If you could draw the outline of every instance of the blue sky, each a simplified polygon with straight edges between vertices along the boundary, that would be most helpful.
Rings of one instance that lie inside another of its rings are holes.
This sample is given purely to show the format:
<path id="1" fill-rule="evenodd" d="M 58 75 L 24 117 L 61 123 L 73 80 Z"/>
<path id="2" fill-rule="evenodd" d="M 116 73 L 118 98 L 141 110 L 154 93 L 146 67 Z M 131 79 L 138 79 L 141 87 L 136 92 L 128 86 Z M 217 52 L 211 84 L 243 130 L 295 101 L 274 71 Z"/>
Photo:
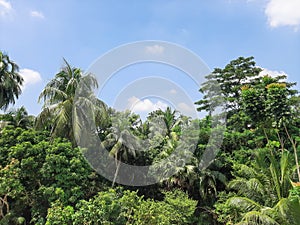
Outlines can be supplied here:
<path id="1" fill-rule="evenodd" d="M 134 0 L 120 1 L 112 0 L 91 0 L 87 1 L 65 0 L 0 0 L 0 49 L 8 54 L 19 66 L 26 82 L 22 95 L 17 102 L 16 107 L 24 105 L 30 114 L 36 114 L 40 112 L 41 104 L 37 104 L 38 95 L 49 80 L 53 78 L 55 74 L 63 64 L 63 56 L 72 65 L 87 70 L 95 59 L 117 46 L 132 42 L 146 40 L 160 40 L 175 43 L 194 52 L 212 69 L 216 67 L 224 67 L 229 61 L 241 56 L 254 56 L 258 66 L 266 69 L 270 75 L 283 72 L 287 74 L 290 81 L 300 82 L 300 0 L 212 0 L 208 1 L 192 0 L 154 0 L 150 1 Z M 135 79 L 140 74 L 149 76 L 154 75 L 163 75 L 167 79 L 181 76 L 179 71 L 171 69 L 157 68 L 152 70 L 147 67 L 138 66 L 134 69 L 128 68 L 122 76 L 117 74 L 114 79 L 117 91 L 124 83 L 124 77 L 131 73 Z M 157 99 L 137 99 L 139 111 L 151 109 L 166 104 Z M 193 101 L 199 99 L 198 87 L 188 81 L 182 82 L 175 79 L 174 82 L 181 82 Z M 108 90 L 104 100 L 111 105 L 112 99 Z"/>

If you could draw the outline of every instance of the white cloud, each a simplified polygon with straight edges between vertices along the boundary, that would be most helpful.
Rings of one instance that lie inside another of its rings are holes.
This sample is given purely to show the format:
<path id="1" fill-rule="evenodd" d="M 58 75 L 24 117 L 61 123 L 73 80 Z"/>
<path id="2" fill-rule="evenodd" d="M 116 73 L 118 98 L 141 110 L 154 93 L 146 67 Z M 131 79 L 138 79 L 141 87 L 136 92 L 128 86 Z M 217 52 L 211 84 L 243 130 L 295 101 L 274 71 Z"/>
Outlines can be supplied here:
<path id="1" fill-rule="evenodd" d="M 267 5 L 265 12 L 268 18 L 268 22 L 271 27 L 288 26 L 292 26 L 296 28 L 297 29 L 300 24 L 300 0 L 270 0 Z"/>
<path id="2" fill-rule="evenodd" d="M 0 0 L 0 16 L 5 16 L 9 14 L 12 10 L 12 8 L 11 3 L 5 0 Z"/>
<path id="3" fill-rule="evenodd" d="M 147 46 L 146 47 L 146 53 L 155 54 L 162 54 L 164 52 L 165 48 L 163 46 L 159 45 L 155 44 L 157 45 Z"/>
<path id="4" fill-rule="evenodd" d="M 29 86 L 32 85 L 36 84 L 42 81 L 42 79 L 40 73 L 36 71 L 30 69 L 24 68 L 25 69 L 20 69 L 19 73 L 20 73 L 24 80 L 23 86 L 22 88 L 23 90 Z"/>
<path id="5" fill-rule="evenodd" d="M 36 11 L 31 11 L 30 14 L 31 18 L 32 17 L 43 19 L 45 18 L 42 12 Z"/>
<path id="6" fill-rule="evenodd" d="M 168 106 L 168 105 L 160 101 L 158 101 L 155 103 L 154 103 L 148 99 L 141 100 L 138 98 L 134 96 L 128 99 L 128 108 L 132 111 L 137 113 L 142 112 L 149 112 L 154 111 L 160 109 L 165 110 Z"/>
<path id="7" fill-rule="evenodd" d="M 275 77 L 281 75 L 286 75 L 286 73 L 282 71 L 273 71 L 265 68 L 261 68 L 263 69 L 260 73 L 259 75 L 261 76 L 268 75 L 272 77 Z"/>

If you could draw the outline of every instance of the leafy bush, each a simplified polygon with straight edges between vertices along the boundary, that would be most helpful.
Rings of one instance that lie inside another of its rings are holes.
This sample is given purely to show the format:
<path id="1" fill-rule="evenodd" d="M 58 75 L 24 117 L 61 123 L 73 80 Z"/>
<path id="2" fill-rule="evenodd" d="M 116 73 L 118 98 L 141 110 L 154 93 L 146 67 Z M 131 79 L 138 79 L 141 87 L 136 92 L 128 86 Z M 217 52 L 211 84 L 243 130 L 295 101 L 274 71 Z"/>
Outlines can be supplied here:
<path id="1" fill-rule="evenodd" d="M 75 224 L 73 225 L 90 224 L 117 225 L 128 224 L 144 225 L 153 224 L 167 225 L 176 224 L 190 224 L 193 220 L 193 216 L 197 202 L 188 198 L 187 194 L 181 191 L 177 190 L 173 192 L 165 192 L 165 197 L 163 201 L 155 201 L 151 199 L 146 200 L 138 196 L 136 191 L 123 191 L 120 189 L 110 189 L 107 191 L 98 193 L 98 195 L 88 201 L 83 200 L 78 203 L 75 208 L 68 206 L 64 207 L 60 202 L 55 202 L 48 211 L 47 220 L 46 225 L 59 224 Z"/>

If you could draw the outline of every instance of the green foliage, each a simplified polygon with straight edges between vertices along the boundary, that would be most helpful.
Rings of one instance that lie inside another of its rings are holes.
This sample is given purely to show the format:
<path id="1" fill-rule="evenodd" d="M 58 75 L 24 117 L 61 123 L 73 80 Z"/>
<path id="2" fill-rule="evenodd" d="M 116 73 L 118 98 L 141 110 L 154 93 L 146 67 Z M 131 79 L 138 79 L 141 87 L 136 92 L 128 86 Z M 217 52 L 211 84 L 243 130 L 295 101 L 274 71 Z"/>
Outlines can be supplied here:
<path id="1" fill-rule="evenodd" d="M 289 152 L 284 152 L 280 153 L 279 158 L 276 157 L 272 147 L 279 147 L 277 142 L 268 143 L 269 154 L 267 156 L 262 149 L 262 154 L 257 154 L 257 159 L 251 166 L 241 165 L 238 164 L 234 166 L 235 172 L 234 171 L 235 178 L 228 183 L 228 189 L 236 191 L 236 194 L 229 193 L 226 201 L 219 201 L 216 207 L 221 215 L 220 220 L 224 222 L 227 221 L 241 222 L 238 224 L 251 224 L 256 220 L 256 224 L 296 224 L 291 222 L 293 220 L 297 220 L 297 214 L 293 215 L 292 211 L 289 217 L 284 214 L 288 207 L 291 211 L 293 207 L 299 209 L 297 205 L 293 206 L 289 199 L 289 191 L 291 188 L 290 178 L 291 180 L 291 169 L 290 171 L 291 158 Z"/>
<path id="2" fill-rule="evenodd" d="M 274 123 L 277 127 L 282 125 L 283 119 L 287 119 L 291 116 L 292 112 L 292 98 L 297 92 L 289 88 L 296 84 L 292 83 L 288 83 L 282 79 L 286 79 L 286 76 L 278 76 L 273 78 L 268 76 L 263 76 L 265 77 L 257 78 L 255 83 L 247 86 L 242 87 L 242 93 L 243 107 L 246 113 L 251 119 L 253 125 L 258 126 L 270 127 Z"/>
<path id="3" fill-rule="evenodd" d="M 47 220 L 46 225 L 69 225 L 73 224 L 72 221 L 72 217 L 74 214 L 74 209 L 72 206 L 68 206 L 64 207 L 59 201 L 57 201 L 53 203 L 51 208 L 48 209 Z"/>
<path id="4" fill-rule="evenodd" d="M 4 219 L 2 220 L 8 219 L 4 217 L 9 217 L 11 213 L 10 210 L 11 209 L 10 204 L 9 198 L 12 199 L 17 199 L 23 192 L 24 194 L 24 187 L 20 181 L 20 168 L 18 167 L 19 163 L 19 161 L 15 159 L 11 159 L 13 160 L 9 164 L 4 167 L 0 167 L 0 220 Z"/>
<path id="5" fill-rule="evenodd" d="M 134 212 L 134 220 L 133 224 L 139 224 L 143 225 L 150 224 L 161 224 L 165 225 L 174 224 L 190 224 L 193 220 L 193 216 L 197 202 L 188 198 L 186 194 L 178 190 L 173 191 L 175 192 L 164 192 L 165 196 L 164 201 L 160 202 L 151 200 L 142 201 L 139 206 Z"/>
<path id="6" fill-rule="evenodd" d="M 51 203 L 59 200 L 63 205 L 75 204 L 80 200 L 92 195 L 97 189 L 97 184 L 91 185 L 91 182 L 100 182 L 99 178 L 90 178 L 93 173 L 89 166 L 81 154 L 80 149 L 72 147 L 71 143 L 60 139 L 56 139 L 51 142 L 47 141 L 48 137 L 43 133 L 32 130 L 24 130 L 20 128 L 14 129 L 7 127 L 1 132 L 0 141 L 3 145 L 0 149 L 1 163 L 0 169 L 1 173 L 0 192 L 1 197 L 5 198 L 9 205 L 11 214 L 15 214 L 8 223 L 16 219 L 16 216 L 22 216 L 27 218 L 31 218 L 32 222 L 38 224 L 43 224 L 43 219 L 46 216 L 47 210 Z M 4 214 L 8 213 L 8 209 L 4 209 Z M 30 216 L 28 214 L 28 209 L 30 212 Z"/>
<path id="7" fill-rule="evenodd" d="M 125 224 L 125 218 L 122 212 L 122 208 L 121 204 L 117 201 L 120 199 L 120 194 L 115 190 L 111 189 L 110 191 L 104 192 L 99 193 L 95 198 L 88 201 L 80 201 L 76 206 L 78 209 L 74 215 L 73 220 L 73 224 L 87 224 L 92 221 L 96 224 L 106 224 L 104 225 L 114 224 L 118 225 Z"/>
<path id="8" fill-rule="evenodd" d="M 103 224 L 107 225 L 111 224 L 134 224 L 138 225 L 159 224 L 163 225 L 180 224 L 191 224 L 193 221 L 193 216 L 197 203 L 197 202 L 188 198 L 187 194 L 177 190 L 173 192 L 164 192 L 165 196 L 164 201 L 155 201 L 151 199 L 146 200 L 138 196 L 137 192 L 123 191 L 120 189 L 111 189 L 104 192 L 99 192 L 98 195 L 88 201 L 83 200 L 78 203 L 75 208 L 68 206 L 64 207 L 60 202 L 55 202 L 48 211 L 47 220 L 46 224 L 80 224 Z"/>

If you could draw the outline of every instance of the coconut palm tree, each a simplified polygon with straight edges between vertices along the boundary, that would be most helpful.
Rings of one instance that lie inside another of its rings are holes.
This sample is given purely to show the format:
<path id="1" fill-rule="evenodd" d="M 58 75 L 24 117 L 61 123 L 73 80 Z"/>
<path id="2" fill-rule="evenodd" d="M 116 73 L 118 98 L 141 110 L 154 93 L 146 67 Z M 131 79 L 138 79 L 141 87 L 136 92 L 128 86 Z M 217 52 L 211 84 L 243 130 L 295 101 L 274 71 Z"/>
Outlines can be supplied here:
<path id="1" fill-rule="evenodd" d="M 49 129 L 52 137 L 61 137 L 69 139 L 76 146 L 74 132 L 74 128 L 79 129 L 84 126 L 83 121 L 78 120 L 78 111 L 74 110 L 74 100 L 77 88 L 81 85 L 80 92 L 85 92 L 75 102 L 82 105 L 82 109 L 86 110 L 89 109 L 88 116 L 90 111 L 92 111 L 95 118 L 99 121 L 106 115 L 106 105 L 93 95 L 93 89 L 98 87 L 97 81 L 92 75 L 83 76 L 82 71 L 78 68 L 71 67 L 69 63 L 64 59 L 65 65 L 46 86 L 40 95 L 38 100 L 39 102 L 44 101 L 42 111 L 38 116 L 36 120 L 36 128 Z"/>
<path id="2" fill-rule="evenodd" d="M 120 168 L 121 162 L 124 161 L 127 163 L 130 163 L 130 159 L 135 159 L 140 149 L 139 139 L 134 136 L 134 129 L 138 129 L 133 126 L 138 119 L 136 115 L 132 115 L 130 111 L 126 111 L 124 112 L 114 112 L 111 116 L 111 122 L 112 126 L 108 130 L 108 134 L 103 142 L 106 149 L 109 149 L 109 155 L 115 159 L 115 171 L 113 180 L 112 187 L 114 186 L 118 176 Z"/>
<path id="3" fill-rule="evenodd" d="M 171 136 L 174 135 L 177 130 L 177 129 L 182 122 L 181 118 L 178 116 L 178 112 L 176 110 L 172 110 L 170 107 L 166 107 L 168 108 L 164 111 L 161 109 L 159 109 L 150 113 L 148 119 L 154 126 L 150 127 L 150 130 L 156 127 L 157 130 L 157 126 L 161 126 L 161 128 L 167 137 L 172 138 Z"/>
<path id="4" fill-rule="evenodd" d="M 15 63 L 11 60 L 10 60 L 9 56 L 0 51 L 0 109 L 6 110 L 8 108 L 9 104 L 14 104 L 16 99 L 18 98 L 22 91 L 21 92 L 21 87 L 23 83 L 23 79 L 21 75 L 18 73 L 19 69 L 16 63 Z"/>

